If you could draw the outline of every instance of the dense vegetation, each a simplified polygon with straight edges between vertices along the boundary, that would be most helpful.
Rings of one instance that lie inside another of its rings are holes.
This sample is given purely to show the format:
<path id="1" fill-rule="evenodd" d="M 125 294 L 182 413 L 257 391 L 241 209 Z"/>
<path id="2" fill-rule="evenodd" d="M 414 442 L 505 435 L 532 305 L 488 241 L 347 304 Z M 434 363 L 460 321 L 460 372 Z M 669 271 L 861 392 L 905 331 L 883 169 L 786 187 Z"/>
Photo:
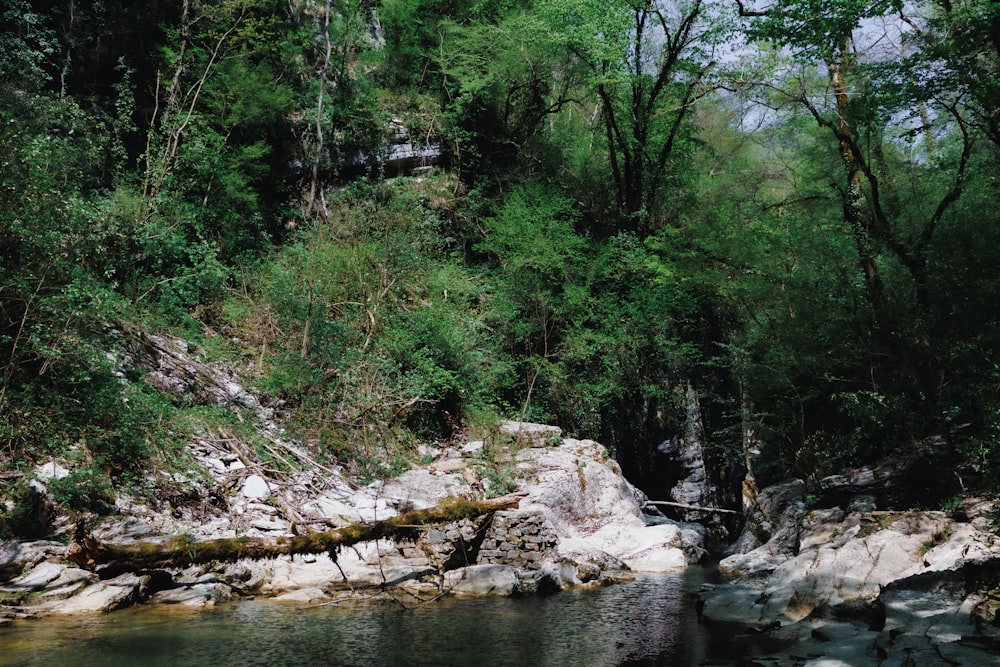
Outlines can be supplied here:
<path id="1" fill-rule="evenodd" d="M 1000 7 L 996 2 L 793 1 L 774 4 L 680 0 L 158 0 L 139 4 L 115 0 L 0 0 L 0 457 L 11 494 L 27 483 L 16 474 L 53 455 L 75 462 L 75 473 L 53 489 L 63 503 L 106 510 L 114 487 L 149 491 L 148 467 L 177 465 L 185 440 L 229 417 L 154 390 L 125 359 L 134 331 L 169 330 L 198 344 L 205 356 L 235 367 L 266 402 L 281 409 L 291 433 L 362 475 L 384 475 L 405 465 L 417 442 L 450 438 L 500 416 L 559 423 L 570 433 L 607 442 L 632 478 L 655 487 L 656 444 L 685 429 L 691 386 L 699 394 L 715 475 L 733 493 L 749 464 L 762 480 L 792 474 L 814 479 L 942 435 L 949 439 L 955 458 L 941 462 L 962 488 L 992 484 L 1000 467 L 999 265 Z M 401 177 L 384 157 L 392 135 L 406 132 L 412 143 L 443 146 L 436 168 Z"/>

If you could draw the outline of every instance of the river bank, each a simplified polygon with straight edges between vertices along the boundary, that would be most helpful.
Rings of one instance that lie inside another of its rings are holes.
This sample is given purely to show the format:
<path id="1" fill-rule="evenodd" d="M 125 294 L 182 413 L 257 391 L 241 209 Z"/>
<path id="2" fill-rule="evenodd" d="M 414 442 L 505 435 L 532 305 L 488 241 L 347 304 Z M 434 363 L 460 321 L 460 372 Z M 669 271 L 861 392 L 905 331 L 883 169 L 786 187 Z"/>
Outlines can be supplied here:
<path id="1" fill-rule="evenodd" d="M 517 442 L 507 459 L 489 462 L 506 470 L 522 496 L 518 508 L 420 528 L 408 539 L 382 539 L 358 543 L 331 553 L 184 565 L 184 551 L 175 554 L 176 565 L 131 571 L 115 562 L 83 567 L 66 562 L 67 545 L 60 541 L 15 542 L 5 545 L 0 555 L 0 568 L 16 575 L 0 586 L 7 622 L 24 618 L 111 611 L 138 604 L 176 604 L 201 607 L 251 595 L 285 601 L 319 603 L 378 597 L 428 600 L 443 595 L 522 595 L 581 586 L 596 586 L 626 579 L 631 572 L 660 572 L 680 569 L 704 555 L 702 526 L 670 522 L 649 526 L 643 519 L 641 494 L 626 481 L 603 447 L 592 441 L 565 439 L 552 427 L 511 422 L 502 425 L 502 436 Z M 208 517 L 182 516 L 131 503 L 121 515 L 102 520 L 90 531 L 99 541 L 155 549 L 183 534 L 185 544 L 245 537 L 273 540 L 303 530 L 291 517 L 307 517 L 313 526 L 344 528 L 439 505 L 450 498 L 482 496 L 485 442 L 471 442 L 461 448 L 427 453 L 428 462 L 387 481 L 352 488 L 344 478 L 312 494 L 300 493 L 307 480 L 277 485 L 256 474 L 243 475 L 226 511 Z M 216 471 L 222 485 L 228 472 L 208 459 L 207 470 Z M 319 484 L 311 470 L 308 483 Z"/>
<path id="2" fill-rule="evenodd" d="M 202 610 L 253 598 L 301 607 L 354 606 L 378 602 L 405 609 L 447 597 L 528 597 L 624 582 L 643 572 L 683 572 L 706 559 L 709 544 L 723 541 L 718 522 L 678 522 L 644 515 L 645 497 L 624 478 L 618 465 L 598 442 L 565 438 L 556 427 L 504 421 L 488 439 L 422 448 L 422 463 L 390 479 L 359 485 L 284 439 L 268 411 L 238 385 L 223 378 L 210 378 L 218 398 L 254 412 L 273 452 L 306 465 L 278 473 L 237 441 L 207 440 L 190 443 L 192 457 L 203 467 L 202 473 L 169 480 L 203 502 L 118 496 L 115 514 L 90 526 L 97 541 L 146 549 L 244 537 L 273 542 L 316 531 L 351 529 L 462 498 L 473 500 L 517 490 L 519 506 L 450 522 L 415 527 L 403 538 L 363 541 L 325 553 L 190 564 L 183 548 L 161 567 L 131 570 L 120 563 L 67 562 L 74 516 L 52 512 L 51 539 L 6 543 L 0 551 L 0 623 L 13 624 L 32 619 L 96 614 L 137 606 Z M 811 498 L 803 481 L 791 480 L 761 490 L 746 507 L 742 534 L 729 537 L 730 554 L 718 564 L 724 580 L 699 586 L 696 606 L 700 623 L 755 638 L 747 658 L 760 665 L 994 664 L 1000 647 L 1000 542 L 995 533 L 993 503 L 968 498 L 948 512 L 895 507 L 906 462 L 892 461 L 821 482 L 822 494 Z M 67 473 L 61 461 L 53 460 L 33 471 L 35 489 L 44 502 L 46 482 Z"/>
<path id="3" fill-rule="evenodd" d="M 751 664 L 787 667 L 797 666 L 981 665 L 1000 665 L 1000 538 L 996 535 L 994 503 L 969 497 L 950 511 L 876 509 L 875 483 L 854 488 L 842 505 L 806 497 L 806 485 L 800 480 L 792 480 L 763 490 L 734 552 L 718 564 L 723 584 L 703 586 L 698 602 L 699 617 L 703 623 L 739 624 L 786 646 Z M 859 478 L 875 477 L 863 470 Z M 765 538 L 753 540 L 752 531 Z"/>

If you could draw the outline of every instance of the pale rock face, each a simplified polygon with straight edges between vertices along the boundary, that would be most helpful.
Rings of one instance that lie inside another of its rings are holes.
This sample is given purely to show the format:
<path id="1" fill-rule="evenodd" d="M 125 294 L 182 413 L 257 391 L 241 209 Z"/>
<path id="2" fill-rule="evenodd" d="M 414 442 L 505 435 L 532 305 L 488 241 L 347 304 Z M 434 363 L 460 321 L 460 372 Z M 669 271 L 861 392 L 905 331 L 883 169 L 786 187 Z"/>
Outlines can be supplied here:
<path id="1" fill-rule="evenodd" d="M 270 575 L 268 562 L 245 559 L 227 565 L 222 574 L 224 580 L 228 582 L 233 591 L 241 595 L 250 595 L 256 593 L 267 581 Z"/>
<path id="2" fill-rule="evenodd" d="M 558 446 L 522 450 L 517 456 L 517 471 L 526 481 L 523 488 L 529 495 L 521 504 L 523 510 L 541 510 L 552 524 L 560 538 L 559 552 L 604 552 L 620 560 L 633 570 L 652 572 L 669 571 L 686 565 L 680 529 L 673 523 L 647 527 L 642 519 L 637 490 L 622 477 L 616 463 L 607 458 L 604 448 L 594 441 L 566 439 Z"/>
<path id="3" fill-rule="evenodd" d="M 176 604 L 188 607 L 210 607 L 230 599 L 232 595 L 230 587 L 223 583 L 202 583 L 161 591 L 154 594 L 148 602 L 160 604 Z"/>
<path id="4" fill-rule="evenodd" d="M 322 588 L 330 584 L 343 581 L 343 577 L 334 562 L 325 553 L 308 562 L 301 558 L 290 559 L 286 555 L 271 561 L 267 567 L 266 580 L 259 590 L 264 594 L 275 595 L 303 588 Z"/>
<path id="5" fill-rule="evenodd" d="M 996 664 L 996 656 L 989 653 L 1000 635 L 994 621 L 974 622 L 992 593 L 966 589 L 981 579 L 981 572 L 995 572 L 1000 562 L 1000 539 L 978 530 L 974 521 L 958 522 L 943 512 L 874 512 L 865 498 L 847 503 L 847 512 L 836 507 L 803 513 L 795 525 L 785 524 L 774 533 L 797 536 L 799 553 L 780 548 L 773 540 L 746 554 L 732 556 L 723 561 L 720 568 L 740 576 L 728 584 L 706 588 L 699 597 L 700 617 L 709 622 L 730 622 L 769 631 L 770 636 L 790 642 L 792 647 L 768 657 L 768 665 L 893 665 Z M 770 490 L 778 505 L 797 507 L 794 483 Z M 820 656 L 803 664 L 801 655 Z"/>
<path id="6" fill-rule="evenodd" d="M 483 450 L 485 446 L 485 442 L 481 440 L 470 441 L 461 448 L 461 452 L 463 456 L 474 456 Z"/>
<path id="7" fill-rule="evenodd" d="M 327 554 L 291 557 L 283 556 L 268 562 L 260 590 L 263 594 L 275 596 L 301 589 L 320 589 L 325 591 L 356 586 L 371 586 L 396 585 L 404 581 L 433 575 L 436 571 L 425 559 L 400 558 L 395 544 L 387 540 L 363 543 L 341 551 L 335 563 Z"/>
<path id="8" fill-rule="evenodd" d="M 254 474 L 248 476 L 244 481 L 243 489 L 241 493 L 247 500 L 254 501 L 258 501 L 263 500 L 270 496 L 272 491 L 270 485 L 259 475 Z"/>
<path id="9" fill-rule="evenodd" d="M 517 569 L 509 565 L 491 564 L 484 564 L 471 566 L 446 573 L 446 585 L 452 594 L 475 596 L 508 596 L 518 591 L 519 578 Z"/>
<path id="10" fill-rule="evenodd" d="M 67 477 L 71 474 L 69 470 L 54 460 L 52 460 L 35 468 L 34 472 L 34 476 L 45 482 L 55 479 L 58 480 Z"/>
<path id="11" fill-rule="evenodd" d="M 856 537 L 860 530 L 857 519 L 846 526 L 844 535 L 836 535 L 836 524 L 822 520 L 823 515 L 803 532 L 802 548 L 797 556 L 771 553 L 766 547 L 739 557 L 740 571 L 759 574 L 773 566 L 773 570 L 761 586 L 750 586 L 757 595 L 748 594 L 742 604 L 715 599 L 714 595 L 706 596 L 705 615 L 714 619 L 720 606 L 728 608 L 720 613 L 727 617 L 732 613 L 766 621 L 798 622 L 820 605 L 838 605 L 852 598 L 873 599 L 890 583 L 925 571 L 926 546 L 947 530 L 945 517 L 929 513 L 906 513 L 895 517 L 885 514 L 885 527 L 864 537 Z M 939 568 L 955 566 L 957 560 L 940 558 Z M 952 546 L 948 552 L 957 556 L 963 549 Z M 719 565 L 730 569 L 733 558 L 729 558 Z"/>
<path id="12" fill-rule="evenodd" d="M 237 562 L 213 571 L 201 567 L 175 575 L 168 590 L 159 590 L 164 583 L 130 575 L 100 583 L 93 574 L 43 561 L 49 554 L 43 549 L 29 559 L 26 546 L 0 549 L 0 565 L 19 572 L 29 563 L 33 568 L 15 584 L 35 597 L 44 596 L 39 613 L 84 613 L 114 609 L 146 599 L 163 604 L 211 606 L 235 594 L 276 596 L 288 601 L 321 601 L 353 587 L 405 586 L 431 598 L 444 591 L 462 595 L 528 594 L 575 585 L 595 585 L 620 578 L 626 568 L 638 571 L 667 571 L 685 566 L 685 552 L 696 555 L 702 548 L 703 532 L 671 523 L 648 527 L 642 519 L 639 492 L 623 478 L 619 467 L 596 441 L 564 439 L 556 427 L 510 422 L 501 427 L 523 447 L 509 462 L 520 491 L 526 494 L 514 516 L 511 534 L 494 546 L 502 552 L 496 559 L 444 572 L 447 568 L 474 562 L 482 535 L 470 523 L 468 536 L 455 526 L 428 531 L 422 543 L 381 541 L 359 544 L 339 552 L 335 561 L 325 554 Z M 316 494 L 307 492 L 307 483 L 271 485 L 262 473 L 247 475 L 229 505 L 230 512 L 212 517 L 178 517 L 148 509 L 127 519 L 108 520 L 95 534 L 104 541 L 125 542 L 152 540 L 181 532 L 203 539 L 226 537 L 248 529 L 272 535 L 289 534 L 293 513 L 335 525 L 387 519 L 407 510 L 438 506 L 447 497 L 482 497 L 484 490 L 474 458 L 483 445 L 477 441 L 461 451 L 445 450 L 434 464 L 413 469 L 396 478 L 354 490 L 344 483 Z M 198 458 L 220 483 L 233 479 L 235 455 L 203 445 Z M 452 543 L 464 545 L 465 563 L 448 555 Z M 512 554 L 524 557 L 512 563 L 503 559 Z M 53 544 L 57 554 L 62 555 L 65 545 Z M 226 387 L 230 394 L 239 394 L 234 385 Z"/>
<path id="13" fill-rule="evenodd" d="M 65 545 L 59 542 L 41 540 L 29 542 L 11 542 L 0 544 L 0 580 L 13 578 L 33 568 L 40 563 L 48 559 L 61 558 L 65 551 Z"/>
<path id="14" fill-rule="evenodd" d="M 337 525 L 344 525 L 361 520 L 360 515 L 355 508 L 355 506 L 343 500 L 327 495 L 322 495 L 306 503 L 303 508 L 310 515 L 314 514 L 318 516 L 333 520 Z"/>
<path id="15" fill-rule="evenodd" d="M 273 601 L 280 602 L 303 603 L 309 603 L 314 604 L 330 600 L 330 596 L 320 588 L 310 587 L 286 592 L 272 598 Z"/>
<path id="16" fill-rule="evenodd" d="M 724 559 L 720 565 L 723 569 L 738 572 L 746 570 L 739 555 L 746 554 L 762 547 L 770 556 L 779 557 L 793 554 L 800 549 L 800 525 L 805 514 L 805 482 L 795 479 L 768 487 L 761 491 L 748 511 L 744 529 L 732 548 L 735 557 Z M 759 553 L 750 557 L 749 562 L 760 561 Z"/>
<path id="17" fill-rule="evenodd" d="M 384 482 L 375 491 L 379 497 L 392 501 L 396 504 L 409 504 L 415 509 L 423 509 L 436 506 L 442 498 L 467 495 L 471 489 L 460 474 L 450 474 L 458 471 L 465 466 L 439 471 L 446 474 L 436 474 L 432 463 L 432 468 L 417 468 L 409 470 L 397 477 Z"/>
<path id="18" fill-rule="evenodd" d="M 635 490 L 616 470 L 616 465 L 607 459 L 603 447 L 593 441 L 567 439 L 558 447 L 525 449 L 517 454 L 517 472 L 525 481 L 522 487 L 529 495 L 521 504 L 521 509 L 542 509 L 560 535 L 588 534 L 607 524 L 623 522 L 630 525 L 644 525 Z"/>
<path id="19" fill-rule="evenodd" d="M 884 586 L 895 580 L 918 573 L 924 568 L 918 553 L 926 537 L 919 535 L 907 535 L 891 530 L 885 530 L 860 540 L 852 540 L 840 547 L 825 547 L 803 554 L 778 566 L 763 593 L 768 597 L 763 614 L 767 616 L 783 616 L 793 622 L 801 620 L 820 604 L 841 604 L 848 597 L 874 598 Z"/>
<path id="20" fill-rule="evenodd" d="M 562 435 L 562 429 L 556 426 L 526 422 L 512 421 L 502 421 L 499 426 L 500 433 L 509 437 L 520 443 L 536 447 L 557 443 Z"/>
<path id="21" fill-rule="evenodd" d="M 4 590 L 18 591 L 16 590 L 32 591 L 44 588 L 59 577 L 66 568 L 62 565 L 51 562 L 41 562 L 29 572 L 15 579 L 8 584 L 4 586 Z"/>
<path id="22" fill-rule="evenodd" d="M 58 577 L 46 583 L 45 590 L 38 594 L 37 601 L 43 604 L 50 601 L 64 600 L 79 593 L 88 586 L 98 581 L 97 575 L 85 570 L 72 567 L 65 567 Z"/>
<path id="23" fill-rule="evenodd" d="M 56 601 L 40 606 L 39 611 L 54 615 L 70 615 L 86 613 L 107 612 L 129 606 L 140 599 L 142 590 L 149 583 L 149 576 L 141 576 L 130 574 L 125 574 L 107 581 L 90 584 L 80 592 L 66 599 Z"/>
<path id="24" fill-rule="evenodd" d="M 290 522 L 273 516 L 253 520 L 249 523 L 251 527 L 264 532 L 275 532 L 286 533 L 290 530 L 291 526 Z"/>

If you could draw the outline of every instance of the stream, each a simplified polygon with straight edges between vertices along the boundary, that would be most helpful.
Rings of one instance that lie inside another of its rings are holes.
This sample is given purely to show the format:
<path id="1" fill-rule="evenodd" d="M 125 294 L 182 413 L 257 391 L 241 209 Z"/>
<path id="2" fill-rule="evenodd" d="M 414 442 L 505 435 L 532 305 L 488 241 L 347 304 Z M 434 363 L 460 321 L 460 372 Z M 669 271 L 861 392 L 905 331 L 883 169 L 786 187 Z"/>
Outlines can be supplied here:
<path id="1" fill-rule="evenodd" d="M 753 637 L 735 635 L 732 629 L 699 624 L 694 609 L 694 593 L 711 572 L 692 567 L 680 573 L 638 576 L 634 581 L 594 590 L 569 590 L 545 597 L 469 599 L 446 598 L 416 605 L 341 605 L 307 606 L 260 600 L 242 600 L 199 611 L 174 607 L 139 607 L 99 616 L 27 621 L 0 630 L 0 665 L 39 666 L 186 666 L 323 665 L 376 667 L 472 665 L 476 667 L 657 665 L 680 667 L 705 663 L 724 664 L 768 650 Z"/>

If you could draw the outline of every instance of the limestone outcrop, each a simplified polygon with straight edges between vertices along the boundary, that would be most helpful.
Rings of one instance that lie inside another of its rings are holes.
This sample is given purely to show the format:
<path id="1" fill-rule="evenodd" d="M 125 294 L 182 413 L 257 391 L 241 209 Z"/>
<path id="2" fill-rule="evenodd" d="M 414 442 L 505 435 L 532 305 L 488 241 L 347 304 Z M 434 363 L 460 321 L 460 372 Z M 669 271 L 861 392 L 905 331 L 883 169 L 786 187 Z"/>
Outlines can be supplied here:
<path id="1" fill-rule="evenodd" d="M 0 570 L 11 573 L 0 587 L 6 617 L 107 611 L 139 602 L 207 607 L 238 596 L 256 595 L 297 602 L 316 602 L 355 596 L 390 596 L 412 602 L 447 595 L 507 595 L 546 592 L 579 585 L 598 585 L 619 580 L 632 571 L 662 571 L 682 567 L 703 552 L 700 532 L 685 524 L 646 525 L 642 517 L 640 493 L 625 480 L 602 446 L 593 441 L 564 439 L 556 427 L 507 421 L 499 426 L 497 438 L 506 438 L 503 448 L 476 442 L 449 449 L 426 448 L 425 464 L 392 479 L 357 488 L 332 469 L 311 467 L 277 478 L 266 473 L 249 452 L 225 440 L 192 442 L 192 453 L 228 500 L 222 508 L 204 504 L 200 513 L 187 509 L 158 510 L 126 497 L 118 498 L 120 517 L 104 520 L 92 533 L 101 541 L 123 546 L 126 554 L 145 544 L 168 544 L 180 535 L 193 544 L 244 537 L 263 544 L 304 533 L 375 523 L 438 505 L 448 498 L 479 498 L 497 490 L 498 470 L 523 496 L 519 509 L 494 511 L 447 524 L 422 526 L 412 539 L 380 539 L 320 553 L 223 563 L 205 562 L 182 569 L 164 563 L 131 573 L 112 563 L 92 572 L 69 565 L 62 542 L 11 543 L 0 554 Z M 272 432 L 274 450 L 295 458 L 297 446 L 280 441 L 280 432 Z M 216 378 L 217 400 L 240 400 L 241 392 L 227 392 L 225 379 Z M 174 358 L 163 352 L 164 368 L 175 369 Z M 210 367 L 193 368 L 201 376 L 211 375 Z M 241 402 L 259 405 L 249 394 Z M 175 351 L 164 342 L 156 350 Z"/>
<path id="2" fill-rule="evenodd" d="M 1000 583 L 1000 538 L 985 529 L 983 517 L 973 510 L 953 514 L 937 511 L 876 511 L 868 493 L 844 499 L 845 506 L 806 509 L 803 483 L 793 480 L 764 490 L 747 528 L 763 544 L 744 553 L 734 553 L 720 562 L 720 570 L 731 578 L 727 583 L 703 589 L 698 602 L 700 618 L 707 623 L 732 623 L 789 643 L 789 650 L 772 656 L 769 665 L 917 665 L 994 664 L 1000 633 L 994 612 Z"/>

